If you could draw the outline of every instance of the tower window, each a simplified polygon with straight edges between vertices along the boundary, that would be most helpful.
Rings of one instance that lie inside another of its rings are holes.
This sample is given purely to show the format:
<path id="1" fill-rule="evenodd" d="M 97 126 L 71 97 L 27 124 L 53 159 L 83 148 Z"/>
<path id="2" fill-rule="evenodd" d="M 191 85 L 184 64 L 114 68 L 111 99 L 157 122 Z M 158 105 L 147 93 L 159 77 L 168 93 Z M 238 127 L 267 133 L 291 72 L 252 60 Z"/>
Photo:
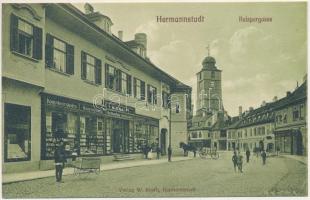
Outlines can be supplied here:
<path id="1" fill-rule="evenodd" d="M 200 72 L 199 75 L 199 80 L 202 80 L 202 72 Z"/>
<path id="2" fill-rule="evenodd" d="M 211 78 L 215 78 L 215 72 L 213 70 L 211 73 Z"/>

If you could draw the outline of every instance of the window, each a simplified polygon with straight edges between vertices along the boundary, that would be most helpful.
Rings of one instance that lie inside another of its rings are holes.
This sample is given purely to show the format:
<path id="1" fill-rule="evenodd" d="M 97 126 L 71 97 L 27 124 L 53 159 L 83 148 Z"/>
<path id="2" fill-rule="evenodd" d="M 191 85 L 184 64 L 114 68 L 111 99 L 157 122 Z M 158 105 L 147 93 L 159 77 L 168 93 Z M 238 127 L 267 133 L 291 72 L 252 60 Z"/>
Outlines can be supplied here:
<path id="1" fill-rule="evenodd" d="M 108 64 L 105 65 L 106 81 L 106 87 L 109 89 L 116 91 L 121 92 L 121 76 L 122 72 L 114 67 Z"/>
<path id="2" fill-rule="evenodd" d="M 199 132 L 199 138 L 202 138 L 202 134 L 203 133 Z"/>
<path id="3" fill-rule="evenodd" d="M 180 106 L 179 102 L 176 102 L 176 113 L 179 113 L 180 111 Z M 198 121 L 198 126 L 200 126 L 200 123 Z"/>
<path id="4" fill-rule="evenodd" d="M 300 107 L 300 119 L 303 120 L 305 116 L 305 109 L 303 104 L 301 104 Z"/>
<path id="5" fill-rule="evenodd" d="M 50 68 L 52 68 L 58 71 L 69 74 L 74 74 L 74 47 L 57 38 L 54 37 L 47 33 L 46 37 L 45 58 L 46 66 Z"/>
<path id="6" fill-rule="evenodd" d="M 82 51 L 81 54 L 82 59 L 81 68 L 81 78 L 90 82 L 97 84 L 101 84 L 102 82 L 102 75 L 101 60 L 98 59 Z"/>
<path id="7" fill-rule="evenodd" d="M 123 94 L 131 95 L 131 76 L 123 72 L 121 72 L 122 79 L 121 80 L 121 90 Z"/>
<path id="8" fill-rule="evenodd" d="M 168 93 L 164 91 L 162 93 L 162 107 L 167 108 L 170 106 L 167 104 L 169 104 Z"/>
<path id="9" fill-rule="evenodd" d="M 192 138 L 197 138 L 197 132 L 192 132 Z"/>
<path id="10" fill-rule="evenodd" d="M 145 82 L 140 80 L 136 78 L 134 78 L 134 97 L 140 100 L 144 100 L 145 98 Z"/>
<path id="11" fill-rule="evenodd" d="M 146 86 L 148 87 L 147 91 L 148 91 L 147 95 L 148 93 L 147 99 L 148 97 L 148 103 L 155 104 L 157 104 L 157 89 L 154 87 L 150 85 Z"/>
<path id="12" fill-rule="evenodd" d="M 16 16 L 12 14 L 11 17 L 11 27 L 10 40 L 11 51 L 16 52 L 35 59 L 42 59 L 42 29 L 35 26 Z"/>
<path id="13" fill-rule="evenodd" d="M 202 80 L 202 72 L 200 72 L 199 75 L 199 80 Z"/>
<path id="14" fill-rule="evenodd" d="M 296 106 L 295 108 L 294 106 L 293 111 L 293 121 L 297 121 L 299 118 L 299 111 Z"/>
<path id="15" fill-rule="evenodd" d="M 5 103 L 5 135 L 4 146 L 5 160 L 6 162 L 13 161 L 23 161 L 31 159 L 31 108 L 27 106 L 22 106 L 13 104 L 9 104 Z"/>
<path id="16" fill-rule="evenodd" d="M 211 78 L 215 78 L 215 72 L 213 70 L 211 73 Z"/>

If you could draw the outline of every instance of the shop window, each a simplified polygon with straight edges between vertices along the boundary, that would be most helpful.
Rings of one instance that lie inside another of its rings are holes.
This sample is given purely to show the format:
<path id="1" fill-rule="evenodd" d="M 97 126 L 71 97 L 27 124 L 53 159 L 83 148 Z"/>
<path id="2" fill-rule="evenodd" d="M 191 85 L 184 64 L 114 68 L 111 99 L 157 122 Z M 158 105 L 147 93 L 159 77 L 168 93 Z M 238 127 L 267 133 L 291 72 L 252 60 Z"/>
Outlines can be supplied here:
<path id="1" fill-rule="evenodd" d="M 157 104 L 157 88 L 151 85 L 147 85 L 147 91 L 148 91 L 147 95 L 148 103 L 153 104 Z"/>
<path id="2" fill-rule="evenodd" d="M 101 84 L 102 80 L 102 73 L 101 64 L 101 60 L 96 58 L 93 56 L 86 53 L 82 51 L 82 66 L 81 75 L 82 79 L 97 84 Z"/>
<path id="3" fill-rule="evenodd" d="M 11 17 L 11 50 L 13 51 L 32 58 L 37 59 L 42 59 L 42 29 L 35 26 L 34 26 L 26 21 L 12 14 Z"/>
<path id="4" fill-rule="evenodd" d="M 5 139 L 4 144 L 5 158 L 5 162 L 14 161 L 23 161 L 31 159 L 31 108 L 27 106 L 23 106 L 12 104 L 5 104 Z"/>
<path id="5" fill-rule="evenodd" d="M 93 155 L 98 153 L 96 152 L 97 146 L 97 141 L 96 143 L 97 137 L 97 125 L 98 127 L 97 121 L 97 117 L 95 116 L 81 116 L 80 119 L 80 154 L 83 155 Z"/>
<path id="6" fill-rule="evenodd" d="M 148 145 L 148 140 L 147 142 L 148 136 L 148 126 L 144 124 L 140 121 L 138 121 L 135 123 L 134 136 L 134 152 L 141 152 L 143 147 L 146 145 Z"/>
<path id="7" fill-rule="evenodd" d="M 47 33 L 46 37 L 45 58 L 47 67 L 52 68 L 58 71 L 69 74 L 74 74 L 74 47 L 71 45 L 65 42 L 64 41 L 54 37 Z"/>
<path id="8" fill-rule="evenodd" d="M 136 78 L 134 78 L 134 97 L 140 100 L 145 100 L 145 82 L 140 80 Z"/>

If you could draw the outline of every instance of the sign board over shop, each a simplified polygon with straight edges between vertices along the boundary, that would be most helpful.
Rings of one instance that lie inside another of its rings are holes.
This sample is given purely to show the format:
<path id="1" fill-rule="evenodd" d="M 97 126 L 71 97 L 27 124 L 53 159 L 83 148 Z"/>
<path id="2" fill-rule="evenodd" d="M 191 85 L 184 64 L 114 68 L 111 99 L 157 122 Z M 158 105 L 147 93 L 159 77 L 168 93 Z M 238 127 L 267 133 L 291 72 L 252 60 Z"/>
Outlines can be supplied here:
<path id="1" fill-rule="evenodd" d="M 100 106 L 94 106 L 93 104 L 79 101 L 77 100 L 67 98 L 53 95 L 45 94 L 46 100 L 46 105 L 49 106 L 55 106 L 71 110 L 78 110 L 95 113 L 104 114 L 119 113 L 130 114 L 134 114 L 135 112 L 135 108 L 121 104 L 115 102 L 104 100 L 104 104 Z"/>

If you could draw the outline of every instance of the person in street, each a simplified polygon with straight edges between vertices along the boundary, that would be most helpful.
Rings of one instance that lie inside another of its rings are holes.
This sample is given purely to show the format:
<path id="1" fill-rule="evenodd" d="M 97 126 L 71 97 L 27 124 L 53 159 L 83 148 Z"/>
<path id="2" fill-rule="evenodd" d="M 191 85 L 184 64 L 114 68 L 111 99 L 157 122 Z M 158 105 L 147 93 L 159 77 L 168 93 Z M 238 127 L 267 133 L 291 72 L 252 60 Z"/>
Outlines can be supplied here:
<path id="1" fill-rule="evenodd" d="M 235 150 L 232 157 L 233 167 L 234 165 L 234 170 L 236 173 L 237 165 L 237 154 Z"/>
<path id="2" fill-rule="evenodd" d="M 277 149 L 277 156 L 279 156 L 280 151 L 280 147 L 278 145 L 276 151 Z"/>
<path id="3" fill-rule="evenodd" d="M 195 145 L 193 148 L 194 157 L 196 157 L 196 155 L 197 149 Z"/>
<path id="4" fill-rule="evenodd" d="M 64 142 L 61 140 L 59 143 L 59 144 L 54 153 L 55 164 L 56 176 L 56 182 L 63 182 L 62 180 L 62 176 L 64 165 L 66 161 L 66 155 L 64 146 Z"/>
<path id="5" fill-rule="evenodd" d="M 238 153 L 237 160 L 238 171 L 241 173 L 243 173 L 242 169 L 243 161 L 243 157 L 241 153 L 240 154 L 240 150 Z"/>
<path id="6" fill-rule="evenodd" d="M 266 158 L 267 156 L 265 150 L 263 150 L 261 154 L 263 163 L 264 166 L 266 163 Z"/>
<path id="7" fill-rule="evenodd" d="M 246 152 L 246 157 L 247 163 L 249 163 L 250 155 L 250 150 L 248 148 Z"/>
<path id="8" fill-rule="evenodd" d="M 159 146 L 156 147 L 157 159 L 160 159 L 161 150 Z"/>
<path id="9" fill-rule="evenodd" d="M 170 145 L 168 148 L 168 162 L 171 162 L 172 150 Z"/>

